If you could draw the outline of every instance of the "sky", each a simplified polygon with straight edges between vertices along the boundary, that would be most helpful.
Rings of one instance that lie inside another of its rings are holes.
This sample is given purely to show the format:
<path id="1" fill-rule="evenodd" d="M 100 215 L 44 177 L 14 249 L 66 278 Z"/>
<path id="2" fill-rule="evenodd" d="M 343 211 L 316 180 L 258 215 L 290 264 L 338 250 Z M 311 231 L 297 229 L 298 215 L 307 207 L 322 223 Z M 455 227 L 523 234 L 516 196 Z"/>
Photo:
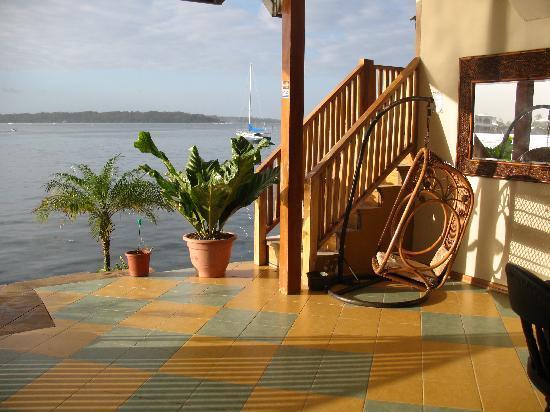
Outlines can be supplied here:
<path id="1" fill-rule="evenodd" d="M 222 7 L 175 0 L 0 0 L 0 113 L 32 113 L 44 111 L 84 111 L 139 110 L 180 111 L 228 116 L 245 116 L 247 112 L 248 66 L 251 61 L 254 66 L 253 107 L 255 116 L 279 118 L 280 112 L 281 19 L 271 17 L 260 0 L 227 0 Z M 309 111 L 363 58 L 373 59 L 377 64 L 405 66 L 414 55 L 414 23 L 409 20 L 415 13 L 415 1 L 408 0 L 307 0 L 306 8 L 305 109 Z"/>

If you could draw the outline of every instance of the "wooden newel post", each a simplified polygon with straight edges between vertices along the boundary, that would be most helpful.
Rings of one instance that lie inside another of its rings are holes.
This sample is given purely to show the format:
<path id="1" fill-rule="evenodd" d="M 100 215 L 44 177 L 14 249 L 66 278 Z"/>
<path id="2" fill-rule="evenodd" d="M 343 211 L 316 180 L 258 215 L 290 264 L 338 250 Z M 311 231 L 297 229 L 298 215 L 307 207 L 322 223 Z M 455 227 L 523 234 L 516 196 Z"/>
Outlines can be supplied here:
<path id="1" fill-rule="evenodd" d="M 266 227 L 266 221 L 267 195 L 265 190 L 255 202 L 254 223 L 254 261 L 255 265 L 260 266 L 266 265 L 268 262 L 267 256 Z"/>
<path id="2" fill-rule="evenodd" d="M 305 11 L 305 0 L 283 0 L 282 11 L 282 63 L 281 136 L 280 231 L 279 286 L 281 292 L 287 294 L 295 294 L 300 292 L 301 286 L 301 247 L 302 205 L 304 189 L 303 182 L 304 178 L 303 165 L 303 138 L 304 90 Z"/>
<path id="3" fill-rule="evenodd" d="M 358 117 L 360 117 L 374 102 L 376 98 L 376 75 L 373 60 L 364 59 L 360 59 L 359 64 L 362 68 L 359 74 L 360 78 L 359 82 L 358 105 Z"/>

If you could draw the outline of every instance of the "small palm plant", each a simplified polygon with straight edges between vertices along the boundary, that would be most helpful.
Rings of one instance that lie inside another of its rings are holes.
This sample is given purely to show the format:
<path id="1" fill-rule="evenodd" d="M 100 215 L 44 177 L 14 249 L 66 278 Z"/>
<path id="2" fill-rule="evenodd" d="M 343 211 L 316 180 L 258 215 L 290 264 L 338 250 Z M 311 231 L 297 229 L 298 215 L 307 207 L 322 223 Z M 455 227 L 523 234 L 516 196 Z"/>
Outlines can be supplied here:
<path id="1" fill-rule="evenodd" d="M 45 189 L 48 194 L 33 211 L 41 222 L 46 222 L 52 213 L 60 213 L 66 216 L 70 221 L 74 221 L 79 215 L 88 215 L 88 221 L 92 237 L 101 244 L 103 255 L 103 270 L 111 271 L 111 262 L 110 251 L 111 235 L 116 228 L 111 218 L 116 214 L 122 212 L 133 212 L 144 216 L 152 222 L 156 224 L 156 217 L 154 213 L 156 209 L 172 210 L 165 201 L 158 186 L 152 182 L 143 179 L 143 172 L 136 169 L 121 173 L 116 163 L 121 156 L 117 155 L 108 160 L 100 171 L 96 174 L 87 164 L 79 164 L 74 166 L 75 174 L 67 173 L 56 173 L 50 181 L 45 185 Z"/>

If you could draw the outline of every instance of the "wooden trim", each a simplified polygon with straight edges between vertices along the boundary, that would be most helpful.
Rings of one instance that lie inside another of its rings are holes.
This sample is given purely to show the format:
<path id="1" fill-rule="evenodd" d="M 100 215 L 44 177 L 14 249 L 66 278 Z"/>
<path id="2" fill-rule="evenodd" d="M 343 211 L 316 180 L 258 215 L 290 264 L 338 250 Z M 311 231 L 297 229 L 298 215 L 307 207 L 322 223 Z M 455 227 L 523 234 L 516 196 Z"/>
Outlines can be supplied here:
<path id="1" fill-rule="evenodd" d="M 284 294 L 299 294 L 301 289 L 301 247 L 302 205 L 304 189 L 303 148 L 304 90 L 305 15 L 305 2 L 301 0 L 285 0 L 282 5 L 282 82 L 288 81 L 290 85 L 290 93 L 289 98 L 281 98 L 281 140 L 280 217 L 279 281 L 279 290 Z"/>
<path id="2" fill-rule="evenodd" d="M 343 136 L 308 174 L 306 180 L 310 178 L 321 170 L 327 166 L 327 162 L 331 161 L 348 143 L 348 142 L 358 131 L 364 124 L 369 117 L 374 116 L 380 107 L 415 70 L 419 62 L 419 58 L 415 57 L 409 64 L 397 77 L 392 84 L 381 93 L 377 99 L 357 121 L 353 127 Z"/>
<path id="3" fill-rule="evenodd" d="M 508 289 L 507 285 L 502 284 L 471 276 L 456 272 L 452 271 L 451 278 L 455 280 L 458 280 L 464 283 L 490 290 L 493 290 L 502 293 L 508 294 Z"/>
<path id="4" fill-rule="evenodd" d="M 521 163 L 472 158 L 473 107 L 475 98 L 474 89 L 476 83 L 550 78 L 550 48 L 482 56 L 463 57 L 459 60 L 460 70 L 459 99 L 457 157 L 457 168 L 466 175 L 550 183 L 550 164 Z"/>

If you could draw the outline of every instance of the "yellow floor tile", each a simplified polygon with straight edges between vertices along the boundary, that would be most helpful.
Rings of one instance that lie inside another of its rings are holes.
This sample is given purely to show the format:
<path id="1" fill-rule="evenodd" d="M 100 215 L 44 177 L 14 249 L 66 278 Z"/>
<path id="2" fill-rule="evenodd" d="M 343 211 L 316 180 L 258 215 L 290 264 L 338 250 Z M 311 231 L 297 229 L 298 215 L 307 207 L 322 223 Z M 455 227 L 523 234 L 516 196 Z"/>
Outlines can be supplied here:
<path id="1" fill-rule="evenodd" d="M 360 398 L 352 397 L 344 397 L 330 396 L 313 393 L 309 393 L 304 406 L 304 411 L 336 412 L 346 411 L 347 412 L 362 412 L 363 408 L 364 400 Z"/>
<path id="2" fill-rule="evenodd" d="M 270 299 L 272 295 L 266 296 L 256 296 L 238 295 L 227 303 L 224 307 L 236 309 L 254 310 L 258 311 L 262 309 L 267 303 Z"/>
<path id="3" fill-rule="evenodd" d="M 307 295 L 294 295 L 287 296 L 277 293 L 268 302 L 263 308 L 264 311 L 287 313 L 300 313 L 300 312 L 306 304 L 308 297 Z"/>
<path id="4" fill-rule="evenodd" d="M 118 394 L 128 396 L 134 393 L 144 382 L 150 378 L 151 373 L 133 368 L 125 368 L 111 365 L 104 369 L 85 385 L 82 390 L 90 392 Z"/>
<path id="5" fill-rule="evenodd" d="M 104 412 L 117 411 L 120 405 L 121 405 L 128 399 L 129 395 L 120 393 L 111 393 L 91 388 L 85 388 L 76 392 L 68 399 L 56 408 L 56 410 L 81 412 L 82 411 L 99 411 Z"/>
<path id="6" fill-rule="evenodd" d="M 261 387 L 256 387 L 251 394 L 243 409 L 245 411 L 255 411 L 262 412 L 271 411 L 276 412 L 299 411 L 303 409 L 307 396 L 306 392 L 289 391 L 280 389 Z"/>
<path id="7" fill-rule="evenodd" d="M 309 317 L 301 314 L 296 320 L 288 332 L 282 343 L 284 345 L 297 345 L 307 347 L 324 349 L 328 345 L 337 322 L 337 318 L 332 317 L 326 319 L 318 317 Z"/>
<path id="8" fill-rule="evenodd" d="M 345 352 L 373 353 L 376 340 L 378 329 L 378 323 L 377 312 L 374 311 L 369 314 L 371 315 L 363 320 L 355 319 L 340 319 L 337 323 L 334 329 L 330 340 L 328 349 Z"/>
<path id="9" fill-rule="evenodd" d="M 421 315 L 419 311 L 415 311 L 384 309 L 381 313 L 379 325 L 379 336 L 384 337 L 421 337 Z"/>
<path id="10" fill-rule="evenodd" d="M 457 296 L 457 292 L 450 291 L 446 291 L 439 289 L 432 292 L 429 298 L 426 302 L 422 304 L 421 309 L 422 312 L 444 313 L 451 314 L 460 314 L 460 308 L 459 301 Z"/>
<path id="11" fill-rule="evenodd" d="M 108 366 L 104 364 L 83 362 L 71 360 L 65 360 L 46 372 L 31 383 L 27 385 L 2 403 L 0 405 L 3 408 L 35 410 L 46 410 L 53 409 L 67 399 L 90 381 L 98 374 Z"/>
<path id="12" fill-rule="evenodd" d="M 456 292 L 456 296 L 458 301 L 459 313 L 468 316 L 498 317 L 499 313 L 492 297 L 486 293 L 478 293 L 463 291 L 465 292 Z"/>
<path id="13" fill-rule="evenodd" d="M 215 364 L 219 362 L 231 348 L 233 344 L 233 340 L 224 339 L 209 337 L 201 337 L 195 336 L 190 339 L 161 367 L 159 371 L 164 373 L 201 378 L 207 378 Z"/>
<path id="14" fill-rule="evenodd" d="M 510 317 L 503 317 L 502 320 L 507 331 L 515 347 L 525 347 L 527 346 L 525 338 L 522 327 L 520 318 Z"/>
<path id="15" fill-rule="evenodd" d="M 278 348 L 278 345 L 247 341 L 235 341 L 231 347 L 215 365 L 211 369 L 208 375 L 208 379 L 216 381 L 224 381 L 239 384 L 246 384 L 255 385 L 259 380 L 274 354 Z"/>
<path id="16" fill-rule="evenodd" d="M 344 305 L 340 315 L 341 319 L 353 319 L 366 320 L 370 323 L 375 318 L 377 323 L 380 317 L 381 309 L 379 308 L 368 307 L 353 305 Z"/>
<path id="17" fill-rule="evenodd" d="M 387 337 L 379 337 L 375 346 L 375 352 L 371 369 L 368 387 L 367 399 L 390 402 L 408 403 L 421 405 L 423 400 L 422 367 L 422 343 L 419 337 L 401 337 L 389 336 Z"/>
<path id="18" fill-rule="evenodd" d="M 514 348 L 509 348 L 482 346 L 470 346 L 471 356 L 484 411 L 532 411 L 539 410 L 540 405 Z"/>
<path id="19" fill-rule="evenodd" d="M 301 312 L 304 316 L 321 317 L 325 318 L 332 317 L 338 318 L 342 311 L 342 305 L 323 303 L 316 302 L 310 299 L 306 304 Z"/>
<path id="20" fill-rule="evenodd" d="M 159 325 L 153 328 L 160 331 L 182 333 L 192 334 L 197 332 L 208 320 L 207 318 L 201 318 L 183 317 L 173 316 L 165 320 Z"/>
<path id="21" fill-rule="evenodd" d="M 94 340 L 100 335 L 112 329 L 112 325 L 95 324 L 80 322 L 71 325 L 62 331 L 31 350 L 34 353 L 40 354 L 48 356 L 67 358 Z"/>
<path id="22" fill-rule="evenodd" d="M 59 292 L 56 292 L 43 297 L 41 296 L 43 302 L 50 313 L 56 312 L 68 305 L 75 302 L 85 296 L 84 294 Z"/>
<path id="23" fill-rule="evenodd" d="M 189 317 L 206 318 L 210 318 L 216 314 L 220 308 L 211 306 L 194 304 L 175 304 L 174 307 L 174 312 L 173 312 L 176 316 Z"/>
<path id="24" fill-rule="evenodd" d="M 422 341 L 423 360 L 424 403 L 433 406 L 463 409 L 471 409 L 476 410 L 481 409 L 481 403 L 468 346 L 464 344 L 429 341 Z"/>

